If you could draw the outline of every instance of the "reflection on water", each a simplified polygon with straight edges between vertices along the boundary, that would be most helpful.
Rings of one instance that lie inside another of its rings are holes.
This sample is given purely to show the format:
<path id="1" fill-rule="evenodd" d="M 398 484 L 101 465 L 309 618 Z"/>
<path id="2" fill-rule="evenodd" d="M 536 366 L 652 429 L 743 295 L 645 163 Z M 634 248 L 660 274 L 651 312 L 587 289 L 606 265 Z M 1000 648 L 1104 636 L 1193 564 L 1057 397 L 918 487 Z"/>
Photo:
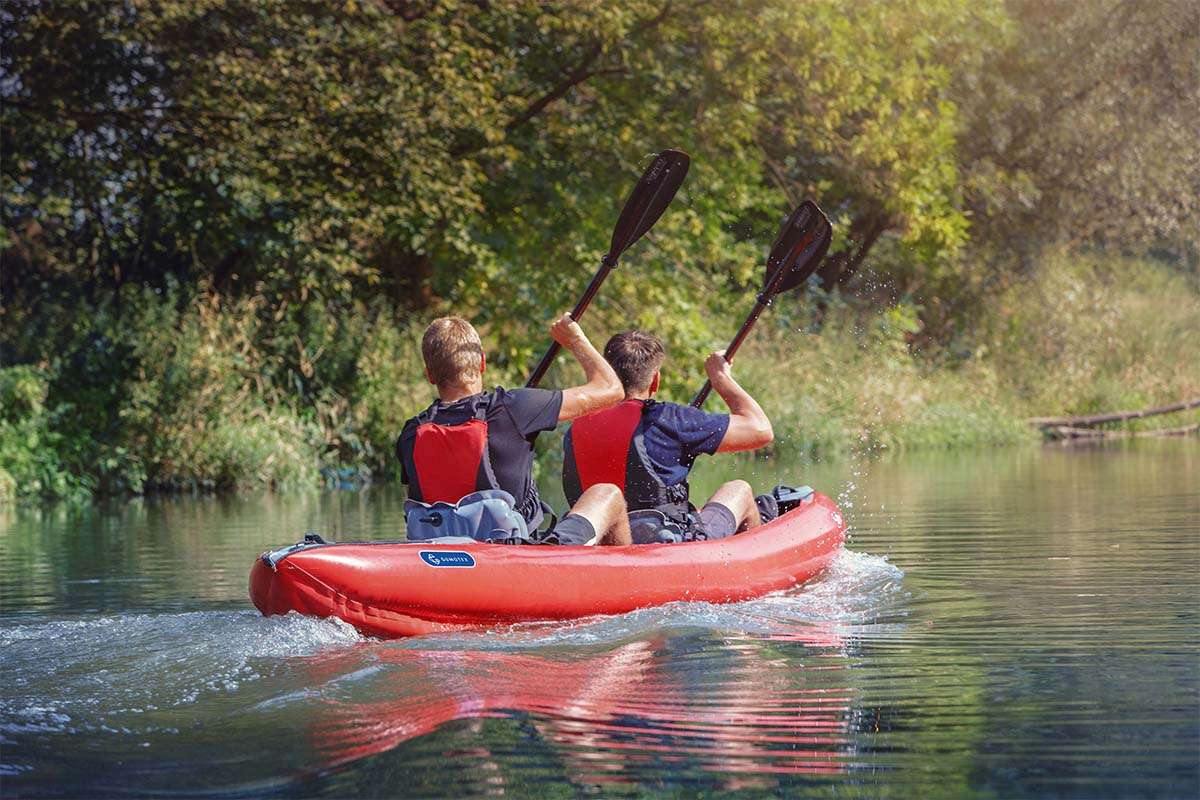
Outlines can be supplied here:
<path id="1" fill-rule="evenodd" d="M 402 500 L 390 486 L 363 493 L 139 501 L 87 508 L 0 512 L 2 626 L 0 630 L 0 776 L 6 794 L 264 794 L 342 796 L 425 796 L 743 792 L 797 795 L 1195 796 L 1200 790 L 1200 448 L 1190 441 L 1098 450 L 1036 449 L 834 465 L 806 471 L 803 481 L 844 493 L 853 527 L 851 547 L 822 578 L 798 591 L 735 605 L 675 604 L 614 617 L 386 642 L 365 639 L 340 621 L 258 617 L 244 597 L 252 557 L 309 529 L 358 538 L 394 538 Z M 769 462 L 755 462 L 758 486 L 795 478 Z M 700 475 L 698 494 L 721 476 Z"/>
<path id="2" fill-rule="evenodd" d="M 845 668 L 837 637 L 814 633 L 807 644 L 814 660 L 829 661 L 808 671 L 793 671 L 787 659 L 772 658 L 766 645 L 750 639 L 730 639 L 719 652 L 676 653 L 667 637 L 650 637 L 596 653 L 560 650 L 549 654 L 397 649 L 379 645 L 357 654 L 362 680 L 352 691 L 327 683 L 329 669 L 341 675 L 348 664 L 323 662 L 314 669 L 311 684 L 329 686 L 311 710 L 316 747 L 328 763 L 337 764 L 384 752 L 458 719 L 527 718 L 538 739 L 562 761 L 572 782 L 588 784 L 637 783 L 662 764 L 726 773 L 831 773 L 840 771 L 846 759 L 849 700 L 846 687 L 827 672 Z M 484 761 L 504 756 L 481 746 L 471 756 Z"/>

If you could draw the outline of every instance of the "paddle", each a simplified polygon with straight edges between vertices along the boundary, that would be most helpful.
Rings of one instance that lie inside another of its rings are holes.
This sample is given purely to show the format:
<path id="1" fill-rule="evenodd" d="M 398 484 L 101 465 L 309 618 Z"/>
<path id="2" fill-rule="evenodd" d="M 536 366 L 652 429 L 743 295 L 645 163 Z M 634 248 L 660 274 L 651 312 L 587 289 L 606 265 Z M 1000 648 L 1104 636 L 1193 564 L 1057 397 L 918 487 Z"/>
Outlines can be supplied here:
<path id="1" fill-rule="evenodd" d="M 724 359 L 730 362 L 760 315 L 771 303 L 775 296 L 803 284 L 815 271 L 828 250 L 833 230 L 827 217 L 812 200 L 807 200 L 795 209 L 784 224 L 769 254 L 766 265 L 766 278 L 763 290 L 758 294 L 756 305 L 726 349 Z M 712 389 L 711 382 L 707 381 L 690 404 L 700 409 Z"/>
<path id="2" fill-rule="evenodd" d="M 602 258 L 600 267 L 571 313 L 573 319 L 578 322 L 611 270 L 616 267 L 621 254 L 648 231 L 661 216 L 677 192 L 688 171 L 690 159 L 687 154 L 677 150 L 667 149 L 657 155 L 629 196 L 614 229 L 609 251 Z M 560 348 L 558 342 L 553 342 L 532 373 L 526 385 L 531 388 L 537 386 L 549 368 Z"/>

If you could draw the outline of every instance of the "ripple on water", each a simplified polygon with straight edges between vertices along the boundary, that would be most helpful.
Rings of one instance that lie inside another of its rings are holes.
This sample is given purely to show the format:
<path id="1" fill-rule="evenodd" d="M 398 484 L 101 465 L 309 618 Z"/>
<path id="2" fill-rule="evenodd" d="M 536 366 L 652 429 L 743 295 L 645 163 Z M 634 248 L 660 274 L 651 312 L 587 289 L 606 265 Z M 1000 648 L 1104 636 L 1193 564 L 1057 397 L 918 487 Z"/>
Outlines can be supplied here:
<path id="1" fill-rule="evenodd" d="M 73 519 L 7 533 L 0 589 L 12 627 L 0 631 L 0 772 L 6 794 L 67 796 L 192 794 L 334 796 L 579 795 L 618 785 L 622 794 L 755 792 L 757 796 L 1198 796 L 1198 593 L 1200 535 L 1195 443 L 1165 452 L 1140 448 L 1101 453 L 1021 450 L 930 466 L 911 459 L 856 474 L 844 498 L 856 548 L 877 553 L 845 552 L 824 575 L 796 590 L 728 606 L 681 603 L 613 617 L 387 642 L 363 639 L 343 624 L 297 617 L 263 619 L 252 612 L 95 615 L 105 609 L 165 612 L 247 606 L 244 579 L 248 559 L 306 527 L 367 530 L 377 538 L 391 535 L 403 501 L 323 496 L 317 521 L 298 518 L 293 502 L 245 501 L 223 511 L 215 501 L 163 503 L 159 518 L 104 517 L 76 530 Z"/>
<path id="2" fill-rule="evenodd" d="M 0 731 L 5 734 L 108 729 L 110 717 L 142 714 L 194 702 L 204 693 L 235 692 L 243 682 L 257 680 L 262 662 L 309 655 L 333 647 L 343 647 L 363 640 L 352 627 L 338 620 L 321 620 L 293 615 L 265 619 L 254 612 L 195 612 L 175 614 L 121 614 L 22 624 L 0 630 L 0 681 L 6 688 L 0 704 L 3 715 Z"/>
<path id="3" fill-rule="evenodd" d="M 0 703 L 4 718 L 0 730 L 5 735 L 111 729 L 110 720 L 191 704 L 204 694 L 232 693 L 282 662 L 355 645 L 365 640 L 350 626 L 336 619 L 322 620 L 294 615 L 266 618 L 249 611 L 109 615 L 20 624 L 0 630 L 0 677 L 7 689 Z M 394 645 L 410 649 L 486 651 L 619 644 L 664 631 L 698 629 L 780 638 L 812 626 L 852 625 L 883 616 L 900 616 L 907 596 L 901 585 L 902 571 L 882 558 L 846 550 L 821 577 L 795 590 L 736 604 L 679 603 L 577 622 L 524 624 L 495 630 L 416 638 Z M 269 706 L 289 695 L 308 696 L 307 688 L 261 701 Z M 370 674 L 371 670 L 338 676 L 339 682 Z"/>
<path id="4" fill-rule="evenodd" d="M 11 750 L 0 770 L 15 777 L 46 768 L 46 754 L 63 735 L 75 736 L 76 756 L 102 765 L 118 755 L 128 773 L 103 779 L 112 787 L 127 785 L 139 771 L 149 786 L 167 778 L 154 758 L 151 746 L 199 752 L 222 748 L 210 721 L 232 726 L 257 745 L 224 755 L 229 787 L 237 785 L 268 755 L 283 764 L 316 747 L 306 768 L 325 768 L 383 754 L 456 723 L 492 719 L 527 719 L 589 782 L 604 783 L 682 760 L 729 773 L 839 771 L 845 757 L 848 690 L 831 672 L 803 674 L 768 652 L 772 646 L 801 647 L 818 659 L 844 660 L 838 626 L 856 626 L 876 616 L 901 617 L 905 600 L 900 570 L 881 558 L 847 551 L 818 579 L 789 592 L 732 605 L 678 603 L 611 617 L 388 642 L 366 640 L 343 622 L 297 616 L 263 618 L 253 611 L 131 614 L 24 623 L 0 631 L 0 679 L 6 683 L 0 736 L 21 746 Z"/>

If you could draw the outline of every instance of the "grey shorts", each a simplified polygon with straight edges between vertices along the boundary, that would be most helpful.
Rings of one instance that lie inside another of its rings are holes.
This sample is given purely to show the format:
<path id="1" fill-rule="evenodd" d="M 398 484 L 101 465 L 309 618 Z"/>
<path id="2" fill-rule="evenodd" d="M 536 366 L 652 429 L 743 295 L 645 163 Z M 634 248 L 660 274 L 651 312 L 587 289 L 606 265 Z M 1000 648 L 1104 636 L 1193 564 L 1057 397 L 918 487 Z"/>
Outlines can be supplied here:
<path id="1" fill-rule="evenodd" d="M 568 545 L 580 545 L 588 543 L 597 535 L 592 523 L 584 517 L 573 513 L 569 513 L 559 520 L 549 532 L 557 536 L 559 544 Z"/>
<path id="2" fill-rule="evenodd" d="M 694 530 L 702 532 L 708 540 L 724 538 L 736 533 L 738 526 L 737 520 L 732 511 L 720 503 L 710 502 L 697 512 L 698 522 L 693 526 Z"/>

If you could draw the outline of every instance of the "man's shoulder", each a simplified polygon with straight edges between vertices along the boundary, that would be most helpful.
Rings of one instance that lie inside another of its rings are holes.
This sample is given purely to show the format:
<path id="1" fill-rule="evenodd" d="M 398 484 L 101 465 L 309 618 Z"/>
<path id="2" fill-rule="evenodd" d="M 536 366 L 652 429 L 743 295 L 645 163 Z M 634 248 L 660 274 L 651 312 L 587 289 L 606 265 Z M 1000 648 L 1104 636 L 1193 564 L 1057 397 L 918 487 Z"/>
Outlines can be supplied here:
<path id="1" fill-rule="evenodd" d="M 646 402 L 648 413 L 678 413 L 680 409 L 687 409 L 691 407 L 671 401 L 653 399 Z"/>
<path id="2" fill-rule="evenodd" d="M 502 386 L 498 386 L 486 391 L 482 394 L 483 401 L 491 410 L 518 405 L 523 401 L 523 394 L 525 390 L 521 388 L 513 389 L 508 389 Z"/>
<path id="3" fill-rule="evenodd" d="M 674 423 L 676 424 L 726 416 L 721 414 L 711 414 L 695 407 L 670 401 L 653 401 L 647 409 L 646 413 L 656 420 L 668 424 Z"/>
<path id="4" fill-rule="evenodd" d="M 401 427 L 401 437 L 415 430 L 417 426 L 421 423 L 423 418 L 428 416 L 436 406 L 436 402 L 416 414 L 407 418 Z"/>
<path id="5" fill-rule="evenodd" d="M 522 387 L 510 389 L 501 386 L 497 386 L 483 394 L 493 405 L 516 405 L 524 403 L 543 403 L 557 395 L 562 395 L 561 390 L 555 389 L 532 388 Z"/>
<path id="6" fill-rule="evenodd" d="M 522 387 L 514 389 L 507 389 L 503 387 L 497 387 L 487 394 L 489 415 L 501 412 L 507 413 L 520 428 L 525 428 L 530 424 L 537 423 L 543 428 L 553 427 L 553 423 L 549 425 L 542 424 L 547 416 L 553 416 L 556 423 L 559 407 L 562 401 L 562 391 L 558 390 Z"/>

